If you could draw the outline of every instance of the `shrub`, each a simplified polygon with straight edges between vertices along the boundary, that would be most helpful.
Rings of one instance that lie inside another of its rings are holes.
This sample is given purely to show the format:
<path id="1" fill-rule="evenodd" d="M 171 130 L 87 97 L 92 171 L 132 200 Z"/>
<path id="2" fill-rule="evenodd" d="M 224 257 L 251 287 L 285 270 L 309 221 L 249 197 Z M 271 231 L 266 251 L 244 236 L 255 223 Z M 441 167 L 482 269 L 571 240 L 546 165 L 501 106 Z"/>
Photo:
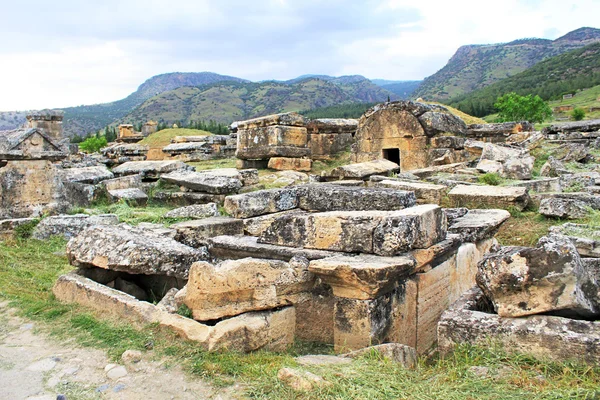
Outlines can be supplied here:
<path id="1" fill-rule="evenodd" d="M 499 122 L 520 121 L 526 120 L 535 123 L 540 123 L 552 116 L 552 110 L 547 103 L 542 100 L 538 95 L 534 96 L 530 95 L 522 96 L 512 92 L 498 98 L 494 106 L 499 111 L 498 118 Z"/>
<path id="2" fill-rule="evenodd" d="M 478 182 L 483 184 L 495 186 L 499 185 L 502 181 L 502 178 L 497 174 L 499 173 L 486 173 L 478 178 Z"/>
<path id="3" fill-rule="evenodd" d="M 107 145 L 107 139 L 103 136 L 97 137 L 93 136 L 86 139 L 86 140 L 79 144 L 79 149 L 84 152 L 89 153 L 98 152 L 99 150 Z"/>
<path id="4" fill-rule="evenodd" d="M 576 108 L 571 112 L 571 116 L 572 120 L 577 121 L 579 121 L 583 120 L 586 114 L 584 110 L 581 108 Z"/>

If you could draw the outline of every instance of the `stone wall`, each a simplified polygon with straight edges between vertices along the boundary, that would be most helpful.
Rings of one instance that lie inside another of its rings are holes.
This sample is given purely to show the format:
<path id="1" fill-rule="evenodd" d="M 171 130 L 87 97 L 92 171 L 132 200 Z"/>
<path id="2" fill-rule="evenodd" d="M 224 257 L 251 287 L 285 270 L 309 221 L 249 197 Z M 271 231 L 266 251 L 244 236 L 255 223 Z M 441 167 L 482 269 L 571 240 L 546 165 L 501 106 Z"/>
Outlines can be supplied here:
<path id="1" fill-rule="evenodd" d="M 59 140 L 63 138 L 63 117 L 64 115 L 62 111 L 53 111 L 50 110 L 46 111 L 41 111 L 27 116 L 27 128 L 38 128 L 40 129 L 53 139 L 57 139 Z"/>

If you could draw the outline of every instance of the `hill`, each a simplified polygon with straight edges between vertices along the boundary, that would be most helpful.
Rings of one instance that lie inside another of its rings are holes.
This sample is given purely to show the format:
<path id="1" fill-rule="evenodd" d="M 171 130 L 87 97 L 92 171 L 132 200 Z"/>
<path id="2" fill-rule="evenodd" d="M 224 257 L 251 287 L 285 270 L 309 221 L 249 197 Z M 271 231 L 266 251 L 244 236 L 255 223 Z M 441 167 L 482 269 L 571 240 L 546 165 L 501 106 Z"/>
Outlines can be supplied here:
<path id="1" fill-rule="evenodd" d="M 422 82 L 423 81 L 399 81 L 401 82 L 387 83 L 379 86 L 384 89 L 389 91 L 397 95 L 401 99 L 406 100 L 413 97 L 413 93 L 418 89 Z"/>
<path id="2" fill-rule="evenodd" d="M 460 47 L 444 67 L 434 74 L 426 78 L 414 93 L 412 97 L 421 97 L 427 100 L 446 100 L 484 87 L 521 72 L 546 59 L 583 47 L 592 43 L 600 41 L 600 30 L 593 28 L 580 28 L 565 35 L 555 40 L 539 39 L 535 38 L 521 39 L 508 43 L 484 45 L 469 45 Z"/>
<path id="3" fill-rule="evenodd" d="M 319 78 L 309 77 L 298 80 L 294 83 L 271 81 L 256 83 L 223 82 L 199 87 L 183 87 L 162 93 L 146 101 L 140 106 L 117 122 L 138 123 L 151 119 L 167 123 L 182 121 L 186 123 L 193 120 L 212 120 L 222 123 L 229 123 L 235 120 L 246 119 L 273 113 L 308 110 L 342 104 L 378 102 L 386 101 L 388 97 L 396 99 L 395 95 L 375 85 L 366 78 L 350 78 L 344 77 L 326 80 Z"/>
<path id="4" fill-rule="evenodd" d="M 515 92 L 521 95 L 533 94 L 538 95 L 545 100 L 560 99 L 564 93 L 573 93 L 578 90 L 600 84 L 600 43 L 595 43 L 546 60 L 525 71 L 486 87 L 464 95 L 453 98 L 448 103 L 466 113 L 477 116 L 484 116 L 494 112 L 493 105 L 498 97 L 510 92 Z"/>

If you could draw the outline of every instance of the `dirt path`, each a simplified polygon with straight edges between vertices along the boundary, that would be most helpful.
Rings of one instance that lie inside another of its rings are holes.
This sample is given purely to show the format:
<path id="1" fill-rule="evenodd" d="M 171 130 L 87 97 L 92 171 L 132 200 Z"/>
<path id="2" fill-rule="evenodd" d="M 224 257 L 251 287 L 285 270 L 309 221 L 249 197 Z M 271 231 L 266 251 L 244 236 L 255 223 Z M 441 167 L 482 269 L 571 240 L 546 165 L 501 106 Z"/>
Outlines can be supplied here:
<path id="1" fill-rule="evenodd" d="M 198 399 L 230 399 L 238 388 L 229 388 L 225 391 L 214 389 L 204 381 L 190 379 L 177 367 L 168 368 L 161 362 L 149 360 L 145 354 L 140 362 L 122 364 L 104 372 L 110 362 L 103 351 L 80 347 L 73 343 L 61 342 L 36 331 L 36 325 L 14 315 L 14 311 L 4 303 L 0 303 L 0 398 L 10 400 L 28 399 L 33 400 L 55 400 L 58 394 L 64 394 L 68 400 L 85 399 L 125 399 L 129 400 Z"/>

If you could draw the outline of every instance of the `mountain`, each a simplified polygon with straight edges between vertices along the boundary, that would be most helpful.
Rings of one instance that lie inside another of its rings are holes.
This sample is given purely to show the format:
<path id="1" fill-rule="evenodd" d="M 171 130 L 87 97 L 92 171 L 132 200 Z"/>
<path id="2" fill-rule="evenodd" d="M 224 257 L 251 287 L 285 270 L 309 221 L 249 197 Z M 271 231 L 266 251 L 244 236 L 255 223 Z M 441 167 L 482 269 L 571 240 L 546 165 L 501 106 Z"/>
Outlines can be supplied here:
<path id="1" fill-rule="evenodd" d="M 155 76 L 147 80 L 139 86 L 137 90 L 124 99 L 108 103 L 65 108 L 61 109 L 65 111 L 64 124 L 64 130 L 66 136 L 82 135 L 99 130 L 127 114 L 148 99 L 158 94 L 184 86 L 198 86 L 228 81 L 244 83 L 249 81 L 231 76 L 227 76 L 209 72 L 191 73 L 174 72 Z M 24 124 L 26 111 L 18 113 L 15 120 L 15 112 L 0 112 L 0 130 L 13 129 Z"/>
<path id="2" fill-rule="evenodd" d="M 324 80 L 319 77 L 304 77 L 295 83 L 270 81 L 255 83 L 224 82 L 198 87 L 183 87 L 162 93 L 146 101 L 126 116 L 117 121 L 121 123 L 138 123 L 152 119 L 169 123 L 194 120 L 212 120 L 223 123 L 229 123 L 235 120 L 247 119 L 272 113 L 309 110 L 341 104 L 383 102 L 389 98 L 398 99 L 395 95 L 375 85 L 366 78 L 344 77 Z"/>
<path id="3" fill-rule="evenodd" d="M 584 27 L 571 32 L 555 40 L 531 38 L 527 39 L 521 39 L 508 43 L 484 45 L 469 45 L 460 47 L 444 67 L 434 74 L 426 78 L 412 96 L 421 97 L 427 100 L 446 100 L 484 87 L 501 80 L 519 73 L 548 58 L 556 56 L 592 43 L 600 41 L 600 29 Z"/>
<path id="4" fill-rule="evenodd" d="M 478 116 L 488 115 L 494 112 L 494 103 L 498 97 L 510 92 L 515 92 L 521 95 L 531 94 L 540 96 L 545 100 L 561 99 L 563 94 L 574 93 L 578 90 L 592 87 L 600 84 L 600 41 L 576 50 L 571 51 L 564 54 L 547 59 L 524 71 L 478 90 L 451 99 L 448 103 L 466 113 Z"/>
<path id="5" fill-rule="evenodd" d="M 384 89 L 389 91 L 397 95 L 401 99 L 407 99 L 411 98 L 414 92 L 418 89 L 422 82 L 423 81 L 398 81 L 400 82 L 384 84 L 380 86 Z"/>

